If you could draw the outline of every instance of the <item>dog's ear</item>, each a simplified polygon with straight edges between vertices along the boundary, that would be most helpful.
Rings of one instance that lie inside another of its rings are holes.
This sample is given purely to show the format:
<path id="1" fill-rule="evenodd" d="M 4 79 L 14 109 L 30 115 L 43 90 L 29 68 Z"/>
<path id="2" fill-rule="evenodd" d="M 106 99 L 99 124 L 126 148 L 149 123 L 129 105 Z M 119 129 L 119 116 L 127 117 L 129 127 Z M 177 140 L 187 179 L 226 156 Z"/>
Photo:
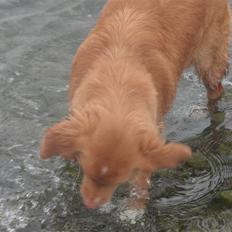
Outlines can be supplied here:
<path id="1" fill-rule="evenodd" d="M 64 159 L 75 160 L 74 155 L 82 150 L 83 147 L 87 137 L 90 134 L 96 129 L 98 118 L 98 114 L 94 111 L 89 109 L 81 112 L 75 111 L 77 112 L 72 112 L 68 119 L 66 119 L 56 124 L 52 127 L 48 129 L 43 138 L 41 143 L 40 150 L 40 155 L 41 159 L 47 159 L 53 156 L 57 155 L 61 155 Z"/>
<path id="2" fill-rule="evenodd" d="M 145 162 L 142 162 L 143 168 L 149 171 L 154 171 L 160 169 L 172 168 L 176 168 L 176 167 L 187 159 L 191 157 L 192 152 L 189 146 L 183 144 L 173 143 L 165 144 L 164 140 L 161 139 L 157 136 L 151 135 L 153 136 L 146 137 L 147 141 L 143 144 L 143 161 Z"/>
<path id="3" fill-rule="evenodd" d="M 56 155 L 60 155 L 65 158 L 69 159 L 72 154 L 76 152 L 78 152 L 74 150 L 77 149 L 77 144 L 78 136 L 79 132 L 78 129 L 72 120 L 70 120 L 66 119 L 56 124 L 52 127 L 48 129 L 42 140 L 40 148 L 40 155 L 41 159 L 47 159 L 51 157 Z"/>
<path id="4" fill-rule="evenodd" d="M 161 169 L 172 168 L 176 168 L 176 167 L 187 159 L 191 157 L 192 152 L 190 148 L 187 145 L 174 143 L 169 143 L 171 144 L 166 144 L 159 148 L 159 149 L 152 151 L 148 155 L 148 162 L 150 162 L 150 168 L 154 170 Z"/>

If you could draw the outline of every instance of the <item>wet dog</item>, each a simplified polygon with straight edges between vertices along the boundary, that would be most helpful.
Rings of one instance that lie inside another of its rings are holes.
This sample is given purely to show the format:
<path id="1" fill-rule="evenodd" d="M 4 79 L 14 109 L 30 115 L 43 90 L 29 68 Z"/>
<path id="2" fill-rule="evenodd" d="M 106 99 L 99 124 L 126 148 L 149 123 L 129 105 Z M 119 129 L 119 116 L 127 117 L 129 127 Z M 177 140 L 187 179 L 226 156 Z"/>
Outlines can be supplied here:
<path id="1" fill-rule="evenodd" d="M 230 13 L 228 0 L 109 0 L 106 4 L 96 25 L 87 38 L 80 47 L 74 59 L 70 85 L 70 113 L 68 118 L 56 124 L 47 131 L 41 143 L 41 159 L 47 159 L 54 155 L 59 155 L 64 158 L 78 163 L 82 168 L 84 175 L 81 187 L 81 192 L 85 205 L 89 208 L 97 208 L 111 199 L 113 193 L 119 185 L 129 182 L 134 186 L 139 195 L 132 205 L 139 208 L 143 207 L 148 197 L 149 179 L 156 170 L 166 168 L 174 168 L 182 162 L 191 156 L 191 149 L 186 145 L 174 143 L 167 143 L 161 134 L 160 127 L 165 113 L 169 110 L 175 96 L 178 82 L 184 69 L 193 64 L 206 87 L 209 101 L 216 101 L 222 95 L 223 89 L 221 81 L 228 67 L 228 51 L 230 24 Z"/>

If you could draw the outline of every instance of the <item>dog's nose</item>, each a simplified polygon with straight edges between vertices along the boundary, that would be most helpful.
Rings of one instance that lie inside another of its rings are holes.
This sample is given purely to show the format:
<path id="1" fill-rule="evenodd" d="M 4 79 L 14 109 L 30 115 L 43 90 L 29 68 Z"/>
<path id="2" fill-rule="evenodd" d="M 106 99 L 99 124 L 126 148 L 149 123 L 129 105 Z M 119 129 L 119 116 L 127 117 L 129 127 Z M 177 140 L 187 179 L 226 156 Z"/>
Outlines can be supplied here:
<path id="1" fill-rule="evenodd" d="M 92 209 L 96 209 L 97 207 L 97 205 L 92 202 L 88 201 L 85 201 L 84 203 L 87 208 Z"/>
<path id="2" fill-rule="evenodd" d="M 91 209 L 95 209 L 99 207 L 100 205 L 101 199 L 97 197 L 97 198 L 92 199 L 88 199 L 88 198 L 84 200 L 84 203 L 87 208 Z"/>

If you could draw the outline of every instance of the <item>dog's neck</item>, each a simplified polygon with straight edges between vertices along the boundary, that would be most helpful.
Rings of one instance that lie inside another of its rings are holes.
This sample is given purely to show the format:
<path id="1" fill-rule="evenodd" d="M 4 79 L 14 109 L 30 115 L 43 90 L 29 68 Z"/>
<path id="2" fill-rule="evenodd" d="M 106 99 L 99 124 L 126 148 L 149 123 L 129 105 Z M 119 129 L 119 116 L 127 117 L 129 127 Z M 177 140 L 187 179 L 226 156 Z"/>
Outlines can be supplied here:
<path id="1" fill-rule="evenodd" d="M 100 105 L 111 111 L 121 111 L 128 115 L 132 112 L 142 112 L 150 116 L 153 122 L 159 122 L 161 115 L 158 103 L 158 99 L 157 93 L 151 74 L 147 72 L 146 68 L 131 57 L 123 56 L 110 58 L 105 55 L 98 59 L 86 76 L 84 80 L 77 90 L 73 99 L 71 108 L 83 108 L 89 105 Z"/>

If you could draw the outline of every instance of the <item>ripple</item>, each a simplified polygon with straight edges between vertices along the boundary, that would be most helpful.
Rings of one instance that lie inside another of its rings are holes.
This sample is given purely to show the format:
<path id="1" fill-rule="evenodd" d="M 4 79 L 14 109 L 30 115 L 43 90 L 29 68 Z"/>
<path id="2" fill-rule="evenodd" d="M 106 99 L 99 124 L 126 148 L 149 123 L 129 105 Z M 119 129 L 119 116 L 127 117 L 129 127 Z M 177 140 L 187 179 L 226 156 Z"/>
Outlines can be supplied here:
<path id="1" fill-rule="evenodd" d="M 162 197 L 162 193 L 159 199 L 155 199 L 155 207 L 157 208 L 160 217 L 166 215 L 174 217 L 173 221 L 175 219 L 177 211 L 182 213 L 177 215 L 179 219 L 189 217 L 199 216 L 200 207 L 206 208 L 215 197 L 219 191 L 231 189 L 232 179 L 232 161 L 228 160 L 217 151 L 220 145 L 232 141 L 232 134 L 225 137 L 219 133 L 217 138 L 213 135 L 208 138 L 206 143 L 202 139 L 202 144 L 198 151 L 199 161 L 193 161 L 186 165 L 180 169 L 174 172 L 174 175 L 172 175 L 170 181 L 175 181 L 176 183 L 169 187 L 174 190 L 166 197 Z M 180 178 L 184 171 L 185 175 L 184 179 Z M 166 180 L 161 178 L 161 182 Z"/>
<path id="2" fill-rule="evenodd" d="M 228 87 L 232 87 L 232 81 L 228 79 L 224 79 L 226 80 L 223 80 L 223 85 L 227 86 Z"/>

